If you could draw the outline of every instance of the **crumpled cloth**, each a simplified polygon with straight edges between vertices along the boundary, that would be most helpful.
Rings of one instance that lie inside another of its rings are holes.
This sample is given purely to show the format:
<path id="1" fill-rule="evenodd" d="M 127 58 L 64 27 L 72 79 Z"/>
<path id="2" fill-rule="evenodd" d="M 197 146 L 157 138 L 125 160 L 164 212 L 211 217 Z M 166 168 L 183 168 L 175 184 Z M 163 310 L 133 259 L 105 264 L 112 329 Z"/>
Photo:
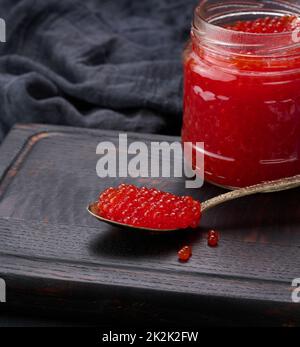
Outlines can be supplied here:
<path id="1" fill-rule="evenodd" d="M 6 42 L 0 44 L 0 143 L 14 123 L 43 123 L 105 129 L 179 135 L 182 121 L 182 52 L 188 39 L 193 11 L 198 0 L 50 0 L 46 1 L 30 0 L 0 0 L 0 15 L 6 22 Z"/>

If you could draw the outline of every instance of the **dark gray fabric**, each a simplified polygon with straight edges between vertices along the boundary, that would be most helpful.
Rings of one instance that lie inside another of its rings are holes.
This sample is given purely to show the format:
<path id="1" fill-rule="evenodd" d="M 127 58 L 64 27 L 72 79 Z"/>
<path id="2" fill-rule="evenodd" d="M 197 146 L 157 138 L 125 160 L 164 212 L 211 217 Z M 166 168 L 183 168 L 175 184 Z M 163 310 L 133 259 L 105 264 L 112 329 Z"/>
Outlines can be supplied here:
<path id="1" fill-rule="evenodd" d="M 70 125 L 84 127 L 150 132 L 157 133 L 179 134 L 182 115 L 182 71 L 181 60 L 182 50 L 188 38 L 193 10 L 197 0 L 58 0 L 35 0 L 0 0 L 0 16 L 6 20 L 7 34 L 7 43 L 0 43 L 0 142 L 15 122 L 33 122 Z"/>

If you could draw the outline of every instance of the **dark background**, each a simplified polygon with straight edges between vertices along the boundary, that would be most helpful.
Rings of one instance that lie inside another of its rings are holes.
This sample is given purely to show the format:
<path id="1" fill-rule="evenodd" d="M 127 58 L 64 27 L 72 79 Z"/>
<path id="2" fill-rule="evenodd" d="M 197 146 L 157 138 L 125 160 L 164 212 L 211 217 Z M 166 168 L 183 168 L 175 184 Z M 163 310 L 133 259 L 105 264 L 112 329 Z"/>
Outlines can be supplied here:
<path id="1" fill-rule="evenodd" d="M 174 134 L 179 135 L 182 115 L 182 51 L 188 39 L 194 6 L 197 4 L 197 0 L 64 0 L 35 1 L 31 0 L 0 0 L 0 15 L 6 22 L 6 43 L 0 43 L 0 143 L 15 122 L 31 122 L 57 124 L 104 129 L 126 130 L 151 133 Z"/>

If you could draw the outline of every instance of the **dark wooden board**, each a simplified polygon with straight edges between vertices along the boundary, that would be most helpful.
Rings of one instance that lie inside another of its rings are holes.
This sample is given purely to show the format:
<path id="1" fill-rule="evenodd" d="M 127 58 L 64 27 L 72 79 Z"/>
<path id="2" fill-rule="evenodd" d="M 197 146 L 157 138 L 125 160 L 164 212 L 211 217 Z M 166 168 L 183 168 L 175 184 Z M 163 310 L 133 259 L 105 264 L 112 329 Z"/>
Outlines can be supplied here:
<path id="1" fill-rule="evenodd" d="M 120 179 L 101 179 L 97 177 L 95 167 L 97 162 L 96 147 L 99 142 L 106 140 L 118 143 L 118 132 L 113 132 L 40 125 L 17 125 L 0 148 L 0 276 L 7 281 L 7 304 L 0 306 L 15 309 L 29 308 L 47 312 L 69 312 L 76 314 L 127 322 L 150 323 L 155 318 L 159 323 L 174 324 L 179 321 L 188 325 L 198 322 L 202 324 L 275 324 L 300 325 L 300 305 L 291 302 L 292 279 L 300 277 L 300 218 L 299 189 L 275 194 L 264 194 L 229 203 L 214 209 L 204 216 L 201 229 L 192 232 L 162 236 L 152 236 L 131 234 L 98 222 L 89 216 L 85 209 L 88 202 L 95 200 L 99 192 L 108 186 L 118 184 Z M 184 179 L 148 179 L 124 180 L 150 186 L 155 186 L 175 193 L 192 195 L 201 201 L 222 192 L 220 188 L 209 185 L 197 190 L 185 190 Z M 207 247 L 205 234 L 209 228 L 217 228 L 221 233 L 220 247 L 214 249 Z M 188 264 L 180 264 L 177 260 L 177 249 L 186 244 L 193 244 L 193 256 Z M 130 140 L 157 141 L 173 141 L 177 138 L 140 134 L 130 134 Z"/>

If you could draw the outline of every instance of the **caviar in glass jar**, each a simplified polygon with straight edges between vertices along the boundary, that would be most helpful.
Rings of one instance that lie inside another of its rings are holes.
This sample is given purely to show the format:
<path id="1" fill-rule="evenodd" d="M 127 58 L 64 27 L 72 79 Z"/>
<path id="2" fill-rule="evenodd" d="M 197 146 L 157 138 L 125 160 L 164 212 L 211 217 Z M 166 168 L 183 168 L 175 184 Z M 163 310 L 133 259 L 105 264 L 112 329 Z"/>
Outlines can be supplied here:
<path id="1" fill-rule="evenodd" d="M 195 12 L 190 42 L 184 52 L 184 117 L 182 133 L 183 141 L 193 143 L 195 152 L 202 149 L 196 147 L 196 142 L 204 142 L 205 179 L 215 184 L 230 188 L 235 188 L 300 174 L 300 31 L 299 26 L 300 3 L 296 1 L 221 1 L 207 0 L 201 1 Z"/>

